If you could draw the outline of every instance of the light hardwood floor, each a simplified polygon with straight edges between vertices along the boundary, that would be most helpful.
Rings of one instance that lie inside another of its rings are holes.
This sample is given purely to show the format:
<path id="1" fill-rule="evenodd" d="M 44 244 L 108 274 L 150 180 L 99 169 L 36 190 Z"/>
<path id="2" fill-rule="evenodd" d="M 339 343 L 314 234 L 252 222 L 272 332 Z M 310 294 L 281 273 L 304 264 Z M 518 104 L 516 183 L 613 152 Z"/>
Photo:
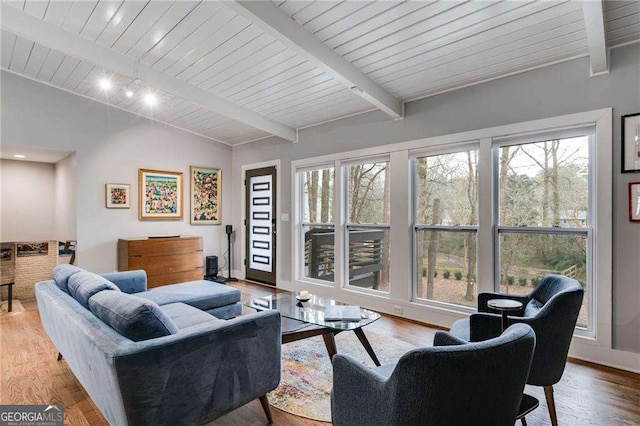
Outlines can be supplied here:
<path id="1" fill-rule="evenodd" d="M 41 325 L 37 310 L 4 315 L 0 319 L 0 404 L 38 404 L 54 402 L 65 404 L 66 425 L 107 425 L 106 421 L 76 379 L 64 361 L 56 361 L 57 351 L 50 342 Z M 602 426 L 625 425 L 640 425 L 640 375 L 573 360 L 568 363 L 563 379 L 554 389 L 560 425 L 597 425 Z M 431 345 L 436 328 L 389 316 L 384 317 L 367 328 L 379 334 L 392 336 L 418 346 Z M 213 422 L 212 425 L 259 425 L 267 423 L 260 404 L 257 400 Z M 541 400 L 541 406 L 526 418 L 530 426 L 550 424 L 542 388 L 528 387 L 526 391 Z M 272 408 L 274 425 L 327 425 L 298 417 Z M 274 293 L 273 289 L 249 283 L 240 282 L 231 284 L 242 291 L 244 299 Z"/>

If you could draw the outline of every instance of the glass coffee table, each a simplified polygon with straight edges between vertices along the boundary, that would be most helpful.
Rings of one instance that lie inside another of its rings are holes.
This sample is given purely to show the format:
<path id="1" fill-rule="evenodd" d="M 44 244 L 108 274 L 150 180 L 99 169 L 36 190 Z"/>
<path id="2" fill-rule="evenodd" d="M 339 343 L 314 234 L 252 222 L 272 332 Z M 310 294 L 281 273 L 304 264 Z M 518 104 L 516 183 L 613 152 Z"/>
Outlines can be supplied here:
<path id="1" fill-rule="evenodd" d="M 344 331 L 353 331 L 375 364 L 380 367 L 380 363 L 362 328 L 381 318 L 380 314 L 366 309 L 361 308 L 361 320 L 357 322 L 343 321 L 326 321 L 324 315 L 325 307 L 332 305 L 347 305 L 334 300 L 313 295 L 306 301 L 301 301 L 296 298 L 296 293 L 287 291 L 245 302 L 245 306 L 259 311 L 266 310 L 278 310 L 282 318 L 282 344 L 300 340 L 319 335 L 323 337 L 330 359 L 337 353 L 334 335 Z"/>

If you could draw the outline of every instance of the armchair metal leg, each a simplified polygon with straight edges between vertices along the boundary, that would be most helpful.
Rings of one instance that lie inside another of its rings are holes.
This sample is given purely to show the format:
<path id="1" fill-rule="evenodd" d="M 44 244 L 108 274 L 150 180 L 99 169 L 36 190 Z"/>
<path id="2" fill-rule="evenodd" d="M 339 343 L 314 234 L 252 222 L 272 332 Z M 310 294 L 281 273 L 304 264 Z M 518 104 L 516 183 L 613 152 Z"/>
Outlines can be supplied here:
<path id="1" fill-rule="evenodd" d="M 552 426 L 558 426 L 557 416 L 556 412 L 552 386 L 545 386 L 544 389 L 548 408 L 551 420 Z"/>
<path id="2" fill-rule="evenodd" d="M 527 423 L 525 417 L 523 417 L 522 416 L 521 421 L 522 426 L 527 426 Z"/>
<path id="3" fill-rule="evenodd" d="M 272 424 L 273 422 L 272 416 L 268 399 L 267 395 L 266 394 L 262 396 L 259 399 L 268 421 L 268 424 Z"/>
<path id="4" fill-rule="evenodd" d="M 63 357 L 61 353 L 59 352 L 58 351 L 57 361 L 61 361 Z"/>

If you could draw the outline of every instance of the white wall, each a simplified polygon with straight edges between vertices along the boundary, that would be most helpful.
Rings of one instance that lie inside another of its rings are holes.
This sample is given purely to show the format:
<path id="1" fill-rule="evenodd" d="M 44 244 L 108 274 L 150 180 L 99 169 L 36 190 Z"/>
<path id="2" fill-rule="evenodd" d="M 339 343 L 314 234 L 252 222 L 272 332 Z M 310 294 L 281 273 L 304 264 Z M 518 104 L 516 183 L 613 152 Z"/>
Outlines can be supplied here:
<path id="1" fill-rule="evenodd" d="M 116 269 L 117 239 L 163 234 L 199 235 L 203 237 L 205 255 L 221 255 L 226 248 L 226 236 L 221 226 L 190 226 L 188 217 L 189 203 L 188 173 L 190 165 L 218 167 L 222 169 L 223 180 L 222 201 L 222 217 L 224 221 L 231 218 L 231 148 L 220 143 L 115 109 L 3 71 L 1 97 L 1 141 L 13 145 L 25 145 L 77 152 L 77 201 L 76 205 L 78 250 L 77 261 L 80 266 L 96 272 L 108 272 Z M 138 167 L 183 172 L 185 176 L 184 198 L 185 218 L 179 221 L 138 221 Z M 106 209 L 104 205 L 105 186 L 107 182 L 130 183 L 132 192 L 132 207 L 126 210 Z"/>
<path id="2" fill-rule="evenodd" d="M 55 213 L 56 227 L 56 236 L 59 241 L 75 240 L 77 233 L 77 172 L 76 154 L 74 153 L 55 163 L 55 200 L 56 209 Z"/>
<path id="3" fill-rule="evenodd" d="M 1 210 L 0 241 L 8 242 L 13 241 L 51 240 L 56 238 L 55 227 L 55 168 L 54 164 L 24 161 L 18 161 L 2 159 L 0 163 L 1 199 Z"/>
<path id="4" fill-rule="evenodd" d="M 620 138 L 620 115 L 640 112 L 640 44 L 611 50 L 612 69 L 609 75 L 590 78 L 588 58 L 578 59 L 405 104 L 405 120 L 393 121 L 380 111 L 368 113 L 302 130 L 299 135 L 299 143 L 294 144 L 275 138 L 235 147 L 233 153 L 234 228 L 241 226 L 240 198 L 243 194 L 241 169 L 243 165 L 279 158 L 283 164 L 280 171 L 282 213 L 292 213 L 291 186 L 291 161 L 299 159 L 375 146 L 467 131 L 604 108 L 613 107 L 614 116 L 613 213 L 614 222 L 613 273 L 613 328 L 614 348 L 640 353 L 640 224 L 630 223 L 627 217 L 627 182 L 640 181 L 640 174 L 620 174 L 621 143 Z M 289 224 L 283 224 L 278 229 L 282 259 L 291 259 L 291 234 Z M 235 269 L 241 270 L 242 257 L 237 243 L 234 254 Z M 288 265 L 280 271 L 281 280 L 286 282 L 292 279 Z"/>

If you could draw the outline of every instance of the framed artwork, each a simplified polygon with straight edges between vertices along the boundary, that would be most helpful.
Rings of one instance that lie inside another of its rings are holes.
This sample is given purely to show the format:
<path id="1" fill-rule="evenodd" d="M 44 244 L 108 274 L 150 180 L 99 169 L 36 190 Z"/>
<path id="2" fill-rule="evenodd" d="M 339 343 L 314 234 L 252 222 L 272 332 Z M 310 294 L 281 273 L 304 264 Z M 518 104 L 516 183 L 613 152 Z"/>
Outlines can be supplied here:
<path id="1" fill-rule="evenodd" d="M 112 209 L 117 209 L 119 208 L 126 209 L 130 208 L 130 184 L 111 183 L 107 183 L 105 186 L 105 207 Z"/>
<path id="2" fill-rule="evenodd" d="M 139 220 L 181 220 L 183 217 L 183 173 L 176 172 L 145 169 L 139 169 L 138 177 L 139 205 Z"/>
<path id="3" fill-rule="evenodd" d="M 640 222 L 640 182 L 629 183 L 629 217 L 630 221 L 635 222 Z"/>
<path id="4" fill-rule="evenodd" d="M 16 257 L 22 257 L 39 256 L 48 255 L 48 242 L 26 242 L 22 243 L 16 243 L 16 250 L 17 252 Z"/>
<path id="5" fill-rule="evenodd" d="M 208 224 L 217 225 L 221 224 L 221 170 L 216 168 L 207 168 L 190 166 L 190 191 L 191 195 L 190 208 L 191 217 L 190 223 L 194 225 L 203 224 Z"/>
<path id="6" fill-rule="evenodd" d="M 622 173 L 636 172 L 640 172 L 640 113 L 639 113 L 622 116 L 621 135 L 622 133 Z"/>

